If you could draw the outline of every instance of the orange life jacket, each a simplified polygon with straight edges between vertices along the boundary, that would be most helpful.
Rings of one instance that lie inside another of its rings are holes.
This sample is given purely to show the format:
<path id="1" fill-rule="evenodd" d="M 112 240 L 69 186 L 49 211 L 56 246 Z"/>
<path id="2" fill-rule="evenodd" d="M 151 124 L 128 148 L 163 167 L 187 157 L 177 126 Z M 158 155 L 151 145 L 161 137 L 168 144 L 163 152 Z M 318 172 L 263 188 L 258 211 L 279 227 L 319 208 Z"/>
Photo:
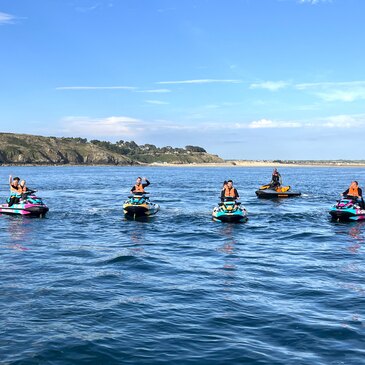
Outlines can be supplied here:
<path id="1" fill-rule="evenodd" d="M 226 187 L 225 185 L 225 197 L 236 197 L 235 190 L 235 189 L 233 186 L 230 190 L 227 185 Z"/>
<path id="2" fill-rule="evenodd" d="M 348 195 L 356 197 L 360 197 L 359 196 L 358 186 L 352 185 L 351 185 L 349 189 Z"/>
<path id="3" fill-rule="evenodd" d="M 142 184 L 138 185 L 135 185 L 134 188 L 133 192 L 144 193 L 145 191 Z"/>

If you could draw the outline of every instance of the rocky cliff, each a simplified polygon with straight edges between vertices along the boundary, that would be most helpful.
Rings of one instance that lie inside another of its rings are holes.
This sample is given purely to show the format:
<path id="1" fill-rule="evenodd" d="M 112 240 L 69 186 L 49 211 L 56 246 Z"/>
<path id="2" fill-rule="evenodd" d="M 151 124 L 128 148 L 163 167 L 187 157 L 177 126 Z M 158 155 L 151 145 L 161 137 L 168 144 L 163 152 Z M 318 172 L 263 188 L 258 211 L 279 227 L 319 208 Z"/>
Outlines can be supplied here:
<path id="1" fill-rule="evenodd" d="M 160 163 L 219 163 L 224 161 L 217 156 L 213 155 L 206 152 L 203 148 L 195 146 L 188 146 L 184 149 L 180 148 L 165 147 L 159 148 L 153 145 L 138 145 L 134 142 L 128 142 L 120 141 L 114 144 L 109 142 L 96 140 L 88 141 L 83 138 L 66 138 L 48 137 L 20 134 L 0 133 L 0 164 L 23 164 L 46 165 L 61 165 L 65 164 L 86 165 L 128 165 L 159 162 Z"/>

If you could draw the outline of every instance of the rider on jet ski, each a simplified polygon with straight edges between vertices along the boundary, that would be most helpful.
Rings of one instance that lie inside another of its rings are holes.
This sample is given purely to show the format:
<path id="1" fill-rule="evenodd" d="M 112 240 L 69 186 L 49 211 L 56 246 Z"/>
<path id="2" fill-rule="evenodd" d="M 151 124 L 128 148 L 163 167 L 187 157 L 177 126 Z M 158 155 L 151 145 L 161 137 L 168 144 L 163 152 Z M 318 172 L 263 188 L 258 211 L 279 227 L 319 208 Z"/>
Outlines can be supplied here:
<path id="1" fill-rule="evenodd" d="M 133 194 L 141 194 L 145 193 L 145 192 L 144 188 L 150 185 L 150 182 L 146 179 L 148 178 L 142 177 L 144 178 L 138 177 L 136 181 L 136 184 L 132 187 L 131 192 Z M 142 183 L 142 180 L 145 180 L 145 183 Z"/>
<path id="2" fill-rule="evenodd" d="M 280 174 L 275 167 L 272 174 L 272 178 L 270 184 L 270 188 L 275 189 L 278 187 L 280 187 L 282 183 L 282 179 Z"/>
<path id="3" fill-rule="evenodd" d="M 354 200 L 359 202 L 362 209 L 365 209 L 365 206 L 362 194 L 362 189 L 358 186 L 358 182 L 357 181 L 353 181 L 348 189 L 342 193 L 343 196 Z"/>
<path id="4" fill-rule="evenodd" d="M 9 178 L 10 192 L 10 196 L 8 206 L 10 207 L 14 204 L 20 203 L 19 202 L 22 195 L 23 190 L 20 184 L 19 183 L 20 180 L 19 177 L 15 177 L 14 180 L 10 174 Z"/>
<path id="5" fill-rule="evenodd" d="M 239 199 L 239 195 L 236 189 L 236 188 L 233 187 L 233 182 L 232 180 L 228 180 L 226 184 L 225 183 L 221 192 L 221 202 Z"/>

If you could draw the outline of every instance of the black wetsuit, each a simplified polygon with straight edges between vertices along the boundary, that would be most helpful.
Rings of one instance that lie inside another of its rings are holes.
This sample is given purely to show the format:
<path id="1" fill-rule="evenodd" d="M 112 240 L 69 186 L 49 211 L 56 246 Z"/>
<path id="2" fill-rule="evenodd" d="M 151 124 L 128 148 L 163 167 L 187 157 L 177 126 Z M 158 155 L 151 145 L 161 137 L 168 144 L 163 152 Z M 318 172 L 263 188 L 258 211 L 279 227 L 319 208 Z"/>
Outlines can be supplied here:
<path id="1" fill-rule="evenodd" d="M 281 184 L 281 177 L 280 173 L 276 172 L 278 173 L 272 175 L 272 179 L 270 185 L 271 187 L 275 188 L 280 186 Z"/>

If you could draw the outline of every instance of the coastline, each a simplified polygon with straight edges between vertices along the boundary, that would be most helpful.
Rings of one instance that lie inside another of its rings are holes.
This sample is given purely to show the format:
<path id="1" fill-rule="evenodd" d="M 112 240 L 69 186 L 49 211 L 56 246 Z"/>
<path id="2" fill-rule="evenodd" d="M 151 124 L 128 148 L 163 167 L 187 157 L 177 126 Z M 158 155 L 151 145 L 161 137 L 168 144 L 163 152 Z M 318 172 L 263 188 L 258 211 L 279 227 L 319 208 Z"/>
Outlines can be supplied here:
<path id="1" fill-rule="evenodd" d="M 173 163 L 163 163 L 159 162 L 149 163 L 127 164 L 47 164 L 0 164 L 0 167 L 122 167 L 120 168 L 127 167 L 183 167 L 200 168 L 204 167 L 209 168 L 236 168 L 245 167 L 249 168 L 264 167 L 288 167 L 288 168 L 292 167 L 323 168 L 323 167 L 330 168 L 330 167 L 335 168 L 365 168 L 365 162 L 339 161 L 322 161 L 318 162 L 312 161 L 302 161 L 278 162 L 262 160 L 228 160 L 221 163 L 183 163 L 179 164 Z"/>
<path id="2" fill-rule="evenodd" d="M 301 162 L 297 161 L 282 163 L 272 161 L 254 160 L 227 160 L 226 162 L 220 163 L 203 163 L 181 164 L 157 163 L 153 163 L 146 165 L 153 167 L 153 166 L 158 167 L 210 167 L 233 168 L 246 167 L 250 168 L 261 167 L 278 167 L 276 168 L 285 167 L 305 167 L 312 168 L 331 167 L 335 168 L 342 167 L 354 168 L 358 167 L 361 168 L 365 168 L 365 161 L 360 163 L 356 162 L 346 161 L 329 161 L 327 162 L 323 161 L 317 163 L 313 161 L 307 162 Z"/>

